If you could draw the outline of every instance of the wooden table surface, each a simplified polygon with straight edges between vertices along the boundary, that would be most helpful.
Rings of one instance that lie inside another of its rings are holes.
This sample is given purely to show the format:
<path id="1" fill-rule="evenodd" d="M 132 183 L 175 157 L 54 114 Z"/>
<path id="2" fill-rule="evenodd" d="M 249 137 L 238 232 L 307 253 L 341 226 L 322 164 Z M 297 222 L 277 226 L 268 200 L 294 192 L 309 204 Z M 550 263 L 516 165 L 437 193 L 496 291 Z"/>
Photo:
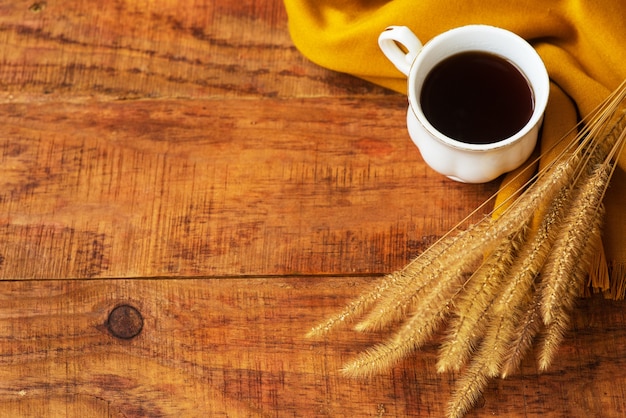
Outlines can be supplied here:
<path id="1" fill-rule="evenodd" d="M 311 417 L 442 417 L 456 376 L 436 373 L 436 340 L 386 374 L 363 380 L 345 378 L 337 371 L 344 362 L 383 336 L 340 331 L 321 341 L 305 339 L 307 330 L 348 302 L 384 273 L 398 269 L 497 191 L 497 183 L 462 186 L 428 170 L 403 127 L 407 98 L 359 80 L 319 68 L 301 56 L 290 41 L 285 10 L 281 0 L 109 1 L 0 1 L 0 323 L 0 417 Z M 532 354 L 515 376 L 492 382 L 470 417 L 622 417 L 626 412 L 626 303 L 595 298 L 581 301 L 566 339 L 550 372 L 539 374 Z"/>

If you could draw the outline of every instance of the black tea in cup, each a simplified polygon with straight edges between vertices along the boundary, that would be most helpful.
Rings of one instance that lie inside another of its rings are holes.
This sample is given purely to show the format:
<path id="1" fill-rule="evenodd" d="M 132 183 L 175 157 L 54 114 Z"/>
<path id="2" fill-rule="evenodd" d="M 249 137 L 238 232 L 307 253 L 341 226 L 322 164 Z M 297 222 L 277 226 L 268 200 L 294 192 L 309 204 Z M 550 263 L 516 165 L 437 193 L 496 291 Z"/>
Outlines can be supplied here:
<path id="1" fill-rule="evenodd" d="M 477 51 L 468 51 L 453 55 L 436 64 L 426 77 L 420 95 L 421 107 L 427 119 L 438 131 L 451 138 L 462 142 L 476 144 L 487 144 L 497 142 L 510 137 L 522 129 L 531 118 L 534 108 L 533 91 L 523 73 L 511 62 L 495 54 Z"/>

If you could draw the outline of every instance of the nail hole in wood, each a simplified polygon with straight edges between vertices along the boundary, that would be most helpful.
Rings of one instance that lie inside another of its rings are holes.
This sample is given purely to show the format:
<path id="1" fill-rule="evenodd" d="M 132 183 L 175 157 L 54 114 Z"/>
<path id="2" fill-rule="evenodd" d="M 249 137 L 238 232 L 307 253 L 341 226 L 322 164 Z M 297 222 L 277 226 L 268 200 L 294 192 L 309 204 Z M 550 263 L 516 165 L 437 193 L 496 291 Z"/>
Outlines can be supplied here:
<path id="1" fill-rule="evenodd" d="M 143 318 L 140 312 L 134 307 L 126 304 L 115 307 L 110 313 L 106 325 L 109 331 L 114 337 L 127 340 L 136 337 L 143 330 Z"/>
<path id="2" fill-rule="evenodd" d="M 33 13 L 39 13 L 43 11 L 46 7 L 46 2 L 35 2 L 29 7 L 29 11 L 30 11 Z"/>

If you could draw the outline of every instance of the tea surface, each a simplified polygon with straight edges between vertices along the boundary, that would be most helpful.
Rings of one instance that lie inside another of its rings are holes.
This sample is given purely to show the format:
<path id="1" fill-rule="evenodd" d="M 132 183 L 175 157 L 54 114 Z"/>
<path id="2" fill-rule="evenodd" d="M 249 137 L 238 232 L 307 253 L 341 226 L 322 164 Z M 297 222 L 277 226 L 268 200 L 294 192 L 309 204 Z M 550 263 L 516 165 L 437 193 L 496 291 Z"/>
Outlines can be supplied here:
<path id="1" fill-rule="evenodd" d="M 532 90 L 526 78 L 513 63 L 497 55 L 476 51 L 469 51 L 450 56 L 435 66 L 426 77 L 420 97 L 421 105 L 425 116 L 437 130 L 449 137 L 465 143 L 482 144 L 497 142 L 516 134 L 529 120 L 534 110 L 534 98 Z"/>

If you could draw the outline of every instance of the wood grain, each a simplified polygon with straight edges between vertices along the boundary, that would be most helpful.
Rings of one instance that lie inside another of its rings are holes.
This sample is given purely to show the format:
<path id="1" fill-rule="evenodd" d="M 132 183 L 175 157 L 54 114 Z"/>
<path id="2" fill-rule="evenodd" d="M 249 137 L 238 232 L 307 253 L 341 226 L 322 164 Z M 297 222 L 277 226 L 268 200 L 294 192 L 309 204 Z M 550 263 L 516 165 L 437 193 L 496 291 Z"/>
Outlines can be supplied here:
<path id="1" fill-rule="evenodd" d="M 405 111 L 402 99 L 379 99 L 362 102 L 346 99 L 265 100 L 256 105 L 238 99 L 181 101 L 177 100 L 72 103 L 0 104 L 0 163 L 5 168 L 0 184 L 2 262 L 0 275 L 5 278 L 133 277 L 218 275 L 222 276 L 244 275 L 382 273 L 399 267 L 480 204 L 496 184 L 467 187 L 436 176 L 427 167 L 397 121 Z"/>
<path id="2" fill-rule="evenodd" d="M 94 97 L 101 99 L 245 97 L 314 97 L 352 94 L 387 95 L 391 93 L 361 82 L 355 83 L 352 77 L 329 72 L 310 64 L 292 45 L 287 29 L 287 18 L 282 2 L 277 0 L 211 1 L 144 0 L 140 1 L 117 0 L 103 5 L 82 1 L 61 2 L 57 1 L 5 1 L 0 4 L 0 43 L 3 47 L 0 79 L 7 98 L 13 101 L 25 96 L 29 100 L 75 100 L 80 97 Z"/>
<path id="3" fill-rule="evenodd" d="M 497 181 L 481 186 L 453 183 L 428 169 L 404 129 L 406 98 L 352 77 L 320 69 L 300 55 L 289 40 L 287 16 L 280 0 L 229 0 L 184 2 L 169 0 L 93 2 L 87 1 L 0 1 L 0 366 L 0 417 L 177 417 L 212 416 L 429 417 L 442 415 L 456 376 L 435 373 L 436 340 L 386 374 L 364 380 L 348 380 L 337 371 L 347 359 L 384 337 L 385 333 L 358 335 L 343 330 L 321 341 L 304 339 L 305 331 L 360 293 L 378 276 L 400 267 L 497 191 Z M 624 303 L 592 299 L 581 301 L 557 361 L 548 373 L 538 375 L 533 354 L 524 363 L 519 374 L 490 385 L 478 407 L 468 416 L 553 417 L 622 417 L 626 408 Z M 110 331 L 109 313 L 123 304 L 138 309 L 144 326 L 135 338 L 116 338 Z"/>
<path id="4" fill-rule="evenodd" d="M 57 281 L 19 281 L 3 283 L 5 290 L 0 307 L 0 403 L 3 411 L 41 411 L 41 416 L 186 416 L 399 416 L 442 416 L 451 388 L 451 376 L 435 372 L 436 345 L 430 345 L 386 374 L 365 380 L 353 380 L 342 377 L 336 370 L 356 353 L 384 336 L 379 334 L 361 335 L 340 331 L 321 341 L 304 339 L 304 333 L 326 314 L 352 298 L 370 279 L 284 277 L 279 279 L 121 280 Z M 625 367 L 626 347 L 614 343 L 626 337 L 622 304 L 596 299 L 582 302 L 575 318 L 574 331 L 568 336 L 552 371 L 539 376 L 532 358 L 525 362 L 520 373 L 491 384 L 480 407 L 468 416 L 623 417 L 622 391 L 626 385 L 626 377 L 616 371 Z M 144 329 L 136 338 L 126 342 L 110 336 L 105 325 L 110 310 L 121 303 L 136 306 L 144 317 Z"/>

